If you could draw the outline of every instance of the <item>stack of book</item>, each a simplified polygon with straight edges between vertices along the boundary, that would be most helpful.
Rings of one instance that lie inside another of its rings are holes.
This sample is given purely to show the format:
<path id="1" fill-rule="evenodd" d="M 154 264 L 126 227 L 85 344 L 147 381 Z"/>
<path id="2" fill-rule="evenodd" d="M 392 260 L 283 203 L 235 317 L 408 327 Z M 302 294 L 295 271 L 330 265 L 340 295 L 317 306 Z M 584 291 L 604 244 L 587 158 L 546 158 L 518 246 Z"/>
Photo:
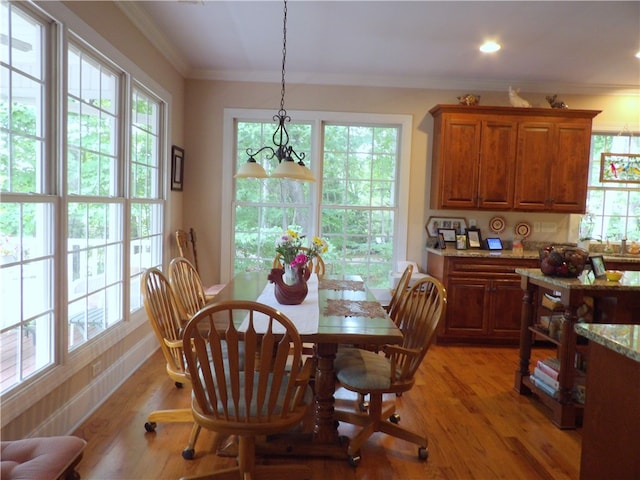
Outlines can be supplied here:
<path id="1" fill-rule="evenodd" d="M 559 362 L 557 358 L 546 358 L 548 359 L 538 361 L 530 378 L 536 387 L 543 391 L 552 397 L 557 398 L 559 389 L 559 383 L 558 379 L 559 375 Z"/>

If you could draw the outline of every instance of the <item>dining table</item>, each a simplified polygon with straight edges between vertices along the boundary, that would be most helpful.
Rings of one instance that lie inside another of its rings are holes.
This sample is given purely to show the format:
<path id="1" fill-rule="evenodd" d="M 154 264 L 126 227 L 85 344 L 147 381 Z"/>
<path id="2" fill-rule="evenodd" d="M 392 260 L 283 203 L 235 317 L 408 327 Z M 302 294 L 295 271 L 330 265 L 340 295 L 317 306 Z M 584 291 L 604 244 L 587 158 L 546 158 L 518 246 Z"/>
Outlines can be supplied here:
<path id="1" fill-rule="evenodd" d="M 259 453 L 275 455 L 316 456 L 340 458 L 347 458 L 348 439 L 338 434 L 338 425 L 334 418 L 336 382 L 334 367 L 334 360 L 340 344 L 380 346 L 386 344 L 402 344 L 403 335 L 371 292 L 361 277 L 356 275 L 326 275 L 321 278 L 314 274 L 308 280 L 309 293 L 300 305 L 280 305 L 273 294 L 274 284 L 268 281 L 266 271 L 239 272 L 218 294 L 213 301 L 240 300 L 257 301 L 271 306 L 283 313 L 295 324 L 303 343 L 312 343 L 316 365 L 314 381 L 313 432 L 301 432 L 297 435 L 283 435 L 279 438 L 271 437 L 268 442 L 262 442 L 256 447 Z M 237 318 L 240 329 L 243 318 Z"/>

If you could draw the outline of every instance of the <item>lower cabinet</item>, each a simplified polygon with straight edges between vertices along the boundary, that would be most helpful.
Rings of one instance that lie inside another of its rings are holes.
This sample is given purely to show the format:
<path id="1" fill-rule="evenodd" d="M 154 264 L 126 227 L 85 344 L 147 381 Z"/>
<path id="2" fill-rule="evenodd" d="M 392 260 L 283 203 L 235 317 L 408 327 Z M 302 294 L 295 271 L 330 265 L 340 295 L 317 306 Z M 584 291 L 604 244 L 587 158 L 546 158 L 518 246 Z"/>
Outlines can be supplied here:
<path id="1" fill-rule="evenodd" d="M 437 335 L 437 342 L 441 344 L 450 343 L 499 344 L 518 344 L 519 340 L 523 292 L 520 285 L 520 276 L 514 272 L 516 268 L 529 268 L 538 266 L 537 259 L 508 258 L 462 257 L 444 256 L 429 253 L 427 272 L 443 282 L 447 290 L 447 313 Z"/>

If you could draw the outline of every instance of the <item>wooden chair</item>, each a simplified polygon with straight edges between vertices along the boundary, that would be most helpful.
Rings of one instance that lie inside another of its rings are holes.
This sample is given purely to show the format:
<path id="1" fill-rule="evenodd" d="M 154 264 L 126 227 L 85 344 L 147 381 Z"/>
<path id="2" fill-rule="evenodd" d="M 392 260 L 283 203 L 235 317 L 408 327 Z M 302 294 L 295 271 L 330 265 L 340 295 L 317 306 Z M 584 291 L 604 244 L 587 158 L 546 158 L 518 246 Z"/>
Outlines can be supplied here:
<path id="1" fill-rule="evenodd" d="M 196 272 L 200 273 L 198 261 L 196 242 L 196 234 L 194 229 L 190 228 L 188 233 L 182 229 L 176 230 L 175 237 L 179 252 L 179 256 L 185 258 L 190 261 L 195 268 Z M 203 286 L 206 298 L 209 300 L 216 296 L 224 286 L 224 284 L 215 284 L 210 286 Z"/>
<path id="2" fill-rule="evenodd" d="M 319 254 L 312 259 L 308 262 L 307 267 L 311 272 L 316 274 L 318 278 L 322 278 L 325 274 L 325 264 L 323 260 Z M 283 262 L 281 254 L 277 253 L 272 263 L 272 268 L 282 268 Z M 310 250 L 306 247 L 300 247 L 300 252 L 307 252 Z"/>
<path id="3" fill-rule="evenodd" d="M 182 388 L 184 384 L 190 384 L 184 361 L 182 337 L 181 332 L 183 325 L 183 319 L 178 302 L 168 280 L 161 271 L 155 268 L 147 270 L 143 276 L 141 287 L 144 305 L 149 321 L 158 340 L 166 362 L 166 371 L 170 378 L 174 381 L 177 388 Z M 150 413 L 145 424 L 145 429 L 149 432 L 155 431 L 158 422 L 194 422 L 194 419 L 190 407 L 181 409 L 159 410 Z M 195 452 L 195 446 L 200 430 L 200 425 L 194 423 L 188 446 L 183 450 L 182 455 L 185 459 L 193 459 Z"/>
<path id="4" fill-rule="evenodd" d="M 300 423 L 310 403 L 308 384 L 312 363 L 307 361 L 302 367 L 301 340 L 295 326 L 286 316 L 269 306 L 251 301 L 230 300 L 207 305 L 190 320 L 185 328 L 183 339 L 186 361 L 192 380 L 193 395 L 192 400 L 193 417 L 203 427 L 219 433 L 239 436 L 238 466 L 204 475 L 182 478 L 191 480 L 199 478 L 242 478 L 246 479 L 273 478 L 311 478 L 311 469 L 305 465 L 255 465 L 255 438 L 259 436 L 280 433 Z M 239 320 L 248 327 L 239 331 L 236 325 Z"/>
<path id="5" fill-rule="evenodd" d="M 398 426 L 399 416 L 394 413 L 395 405 L 383 409 L 383 394 L 390 393 L 399 395 L 413 387 L 415 374 L 435 336 L 436 330 L 445 313 L 446 307 L 446 291 L 443 285 L 435 278 L 428 276 L 414 284 L 406 293 L 399 308 L 398 315 L 399 327 L 403 332 L 404 340 L 402 345 L 385 345 L 382 350 L 383 355 L 368 350 L 355 348 L 340 348 L 335 360 L 336 376 L 342 387 L 360 394 L 370 394 L 370 402 L 368 412 L 352 412 L 336 410 L 334 415 L 337 420 L 357 425 L 363 427 L 351 441 L 348 448 L 349 462 L 355 467 L 360 461 L 360 448 L 374 432 L 382 432 L 419 445 L 418 457 L 425 460 L 428 456 L 428 442 L 426 437 Z"/>
<path id="6" fill-rule="evenodd" d="M 175 293 L 178 300 L 183 311 L 185 321 L 189 319 L 207 303 L 207 299 L 206 294 L 198 273 L 192 263 L 187 259 L 183 257 L 177 257 L 171 260 L 169 267 L 169 280 L 172 288 Z"/>
<path id="7" fill-rule="evenodd" d="M 385 309 L 393 321 L 398 325 L 397 320 L 399 308 L 401 305 L 401 300 L 403 296 L 407 291 L 413 272 L 413 265 L 408 265 L 405 269 L 395 289 L 393 290 L 391 299 L 388 305 L 384 306 Z"/>

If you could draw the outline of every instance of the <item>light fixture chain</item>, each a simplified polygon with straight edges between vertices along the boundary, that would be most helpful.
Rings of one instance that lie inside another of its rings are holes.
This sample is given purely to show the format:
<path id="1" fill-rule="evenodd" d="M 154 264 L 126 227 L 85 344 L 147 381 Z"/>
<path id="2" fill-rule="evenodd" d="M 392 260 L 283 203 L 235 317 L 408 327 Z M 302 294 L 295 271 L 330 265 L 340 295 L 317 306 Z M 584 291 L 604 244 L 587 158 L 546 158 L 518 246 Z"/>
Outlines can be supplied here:
<path id="1" fill-rule="evenodd" d="M 280 110 L 284 111 L 285 85 L 285 73 L 286 51 L 286 38 L 287 30 L 286 26 L 287 22 L 287 0 L 284 0 L 284 5 L 283 28 L 283 39 L 282 58 L 281 95 L 281 99 Z"/>

